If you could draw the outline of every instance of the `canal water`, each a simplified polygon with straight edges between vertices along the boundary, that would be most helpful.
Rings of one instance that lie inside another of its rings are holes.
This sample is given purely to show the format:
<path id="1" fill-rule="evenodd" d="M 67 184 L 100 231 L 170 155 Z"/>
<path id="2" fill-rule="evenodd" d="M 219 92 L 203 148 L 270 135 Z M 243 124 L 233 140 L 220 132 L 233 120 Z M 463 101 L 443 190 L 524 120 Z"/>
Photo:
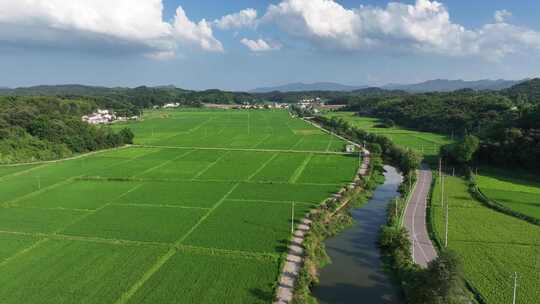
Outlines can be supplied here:
<path id="1" fill-rule="evenodd" d="M 398 188 L 402 181 L 403 177 L 395 168 L 385 165 L 385 183 L 379 186 L 374 192 L 372 199 L 362 207 L 350 211 L 357 224 L 325 242 L 327 251 L 331 259 L 332 263 L 321 270 L 320 277 L 320 284 L 312 288 L 312 294 L 323 304 L 356 304 L 360 303 L 373 304 L 402 304 L 398 289 L 391 281 L 389 277 L 382 269 L 382 263 L 377 242 L 381 225 L 386 223 L 386 209 L 391 200 L 399 195 Z"/>

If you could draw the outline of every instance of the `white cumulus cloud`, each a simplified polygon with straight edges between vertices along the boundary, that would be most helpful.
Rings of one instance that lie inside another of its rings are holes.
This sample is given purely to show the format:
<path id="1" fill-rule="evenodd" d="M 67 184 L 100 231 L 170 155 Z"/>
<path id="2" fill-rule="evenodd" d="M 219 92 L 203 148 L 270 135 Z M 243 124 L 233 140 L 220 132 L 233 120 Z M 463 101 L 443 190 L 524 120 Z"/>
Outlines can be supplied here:
<path id="1" fill-rule="evenodd" d="M 502 23 L 506 21 L 506 19 L 512 16 L 512 14 L 510 11 L 506 10 L 497 10 L 494 14 L 494 18 L 497 23 Z"/>
<path id="2" fill-rule="evenodd" d="M 219 19 L 214 21 L 214 24 L 219 28 L 223 30 L 237 29 L 244 28 L 256 28 L 258 14 L 256 10 L 251 8 L 249 8 L 240 11 L 240 12 L 233 14 L 226 15 Z"/>
<path id="3" fill-rule="evenodd" d="M 189 20 L 181 6 L 177 11 L 174 24 L 163 20 L 163 5 L 162 0 L 93 0 L 89 1 L 77 0 L 0 0 L 0 43 L 12 45 L 46 45 L 50 47 L 85 48 L 116 50 L 122 52 L 139 52 L 151 58 L 165 59 L 173 57 L 179 45 L 192 45 L 207 51 L 223 51 L 221 44 L 213 37 L 211 28 L 205 20 L 195 23 Z"/>
<path id="4" fill-rule="evenodd" d="M 256 52 L 266 52 L 270 51 L 279 50 L 282 46 L 276 43 L 269 43 L 262 39 L 252 40 L 245 38 L 241 39 L 241 43 L 248 47 L 251 51 Z"/>
<path id="5" fill-rule="evenodd" d="M 505 23 L 506 18 L 511 14 L 507 11 L 500 11 L 495 14 L 496 23 L 484 25 L 476 29 L 469 29 L 452 21 L 448 9 L 440 2 L 428 0 L 418 0 L 413 4 L 390 2 L 385 7 L 363 6 L 353 9 L 344 7 L 333 0 L 284 0 L 278 4 L 271 4 L 262 19 L 263 23 L 275 25 L 293 37 L 304 39 L 322 48 L 352 51 L 376 49 L 433 53 L 452 56 L 480 56 L 490 59 L 498 59 L 512 53 L 538 49 L 540 42 L 540 32 Z"/>
<path id="6" fill-rule="evenodd" d="M 223 46 L 218 40 L 214 38 L 211 26 L 207 21 L 203 19 L 197 24 L 189 20 L 182 7 L 178 7 L 174 22 L 174 31 L 175 37 L 179 38 L 180 41 L 187 41 L 198 46 L 204 50 L 209 51 L 216 51 L 220 52 L 223 51 Z"/>

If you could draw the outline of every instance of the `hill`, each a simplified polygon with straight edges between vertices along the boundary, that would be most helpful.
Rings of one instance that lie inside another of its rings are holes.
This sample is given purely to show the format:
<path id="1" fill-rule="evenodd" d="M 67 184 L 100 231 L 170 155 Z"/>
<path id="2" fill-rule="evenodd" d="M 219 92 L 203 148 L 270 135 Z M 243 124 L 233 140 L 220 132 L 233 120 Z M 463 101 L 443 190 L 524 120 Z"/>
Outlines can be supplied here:
<path id="1" fill-rule="evenodd" d="M 249 92 L 252 93 L 257 93 L 280 92 L 294 92 L 317 91 L 352 91 L 366 88 L 369 86 L 352 86 L 346 85 L 330 82 L 319 82 L 317 83 L 308 84 L 302 83 L 293 83 L 280 86 L 270 87 L 264 87 L 255 89 Z"/>
<path id="2" fill-rule="evenodd" d="M 103 87 L 94 86 L 90 86 L 71 84 L 65 85 L 44 85 L 28 87 L 22 87 L 13 89 L 5 88 L 0 88 L 0 95 L 34 96 L 47 96 L 70 95 L 84 96 L 91 95 L 96 95 L 96 93 L 105 94 L 111 91 L 111 89 Z"/>
<path id="3" fill-rule="evenodd" d="M 485 80 L 471 81 L 457 80 L 437 79 L 420 83 L 404 85 L 402 84 L 391 84 L 383 86 L 384 89 L 401 90 L 413 93 L 438 92 L 450 92 L 463 89 L 484 90 L 501 90 L 509 88 L 521 82 L 522 81 L 501 80 L 503 79 L 495 80 Z"/>
<path id="4" fill-rule="evenodd" d="M 514 86 L 502 92 L 506 95 L 515 100 L 522 98 L 526 98 L 526 101 L 534 103 L 540 104 L 540 78 L 535 78 L 521 83 Z"/>

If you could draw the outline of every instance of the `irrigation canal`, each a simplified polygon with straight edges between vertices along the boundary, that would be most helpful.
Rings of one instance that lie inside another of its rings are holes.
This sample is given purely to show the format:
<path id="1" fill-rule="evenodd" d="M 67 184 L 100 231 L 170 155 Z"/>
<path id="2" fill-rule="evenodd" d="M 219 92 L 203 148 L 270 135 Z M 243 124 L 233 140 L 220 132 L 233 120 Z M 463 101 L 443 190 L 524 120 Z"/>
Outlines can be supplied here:
<path id="1" fill-rule="evenodd" d="M 386 221 L 386 209 L 391 200 L 399 195 L 398 188 L 402 181 L 403 177 L 395 168 L 385 165 L 385 183 L 381 185 L 375 190 L 373 198 L 361 208 L 351 210 L 352 215 L 356 222 L 354 226 L 347 229 L 340 234 L 326 241 L 326 248 L 332 263 L 321 270 L 320 277 L 320 284 L 312 288 L 312 294 L 323 304 L 333 304 L 364 303 L 377 304 L 381 303 L 388 304 L 399 304 L 403 303 L 400 297 L 398 288 L 392 283 L 390 277 L 384 273 L 377 243 L 380 228 Z"/>

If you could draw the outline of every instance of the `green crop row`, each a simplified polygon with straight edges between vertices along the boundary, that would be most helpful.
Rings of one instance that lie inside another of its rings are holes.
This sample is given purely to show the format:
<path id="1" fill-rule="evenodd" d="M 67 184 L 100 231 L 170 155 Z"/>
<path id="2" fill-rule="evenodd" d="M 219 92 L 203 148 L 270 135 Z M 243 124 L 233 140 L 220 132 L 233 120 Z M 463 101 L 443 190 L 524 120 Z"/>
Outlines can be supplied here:
<path id="1" fill-rule="evenodd" d="M 351 181 L 358 168 L 359 157 L 324 152 L 342 150 L 345 143 L 300 120 L 293 119 L 284 111 L 149 111 L 143 121 L 129 125 L 135 133 L 138 143 L 162 146 L 158 147 L 133 147 L 102 152 L 75 159 L 51 163 L 0 168 L 0 303 L 116 303 L 120 298 L 130 303 L 232 303 L 267 303 L 272 300 L 282 256 L 291 237 L 291 228 L 313 208 Z M 252 149 L 257 151 L 235 150 L 231 148 Z M 213 149 L 197 149 L 188 147 L 205 147 Z"/>
<path id="2" fill-rule="evenodd" d="M 475 180 L 483 194 L 492 201 L 524 215 L 540 220 L 540 182 L 537 177 L 527 175 L 507 170 L 488 168 L 482 168 L 477 176 L 475 176 Z"/>
<path id="3" fill-rule="evenodd" d="M 412 149 L 420 153 L 426 157 L 432 156 L 430 157 L 438 156 L 441 146 L 452 143 L 451 139 L 444 135 L 434 133 L 409 130 L 398 127 L 386 128 L 380 128 L 376 126 L 379 124 L 379 119 L 367 117 L 360 117 L 351 112 L 334 112 L 327 114 L 327 116 L 341 118 L 351 123 L 355 126 L 367 132 L 386 136 L 399 146 Z"/>
<path id="4" fill-rule="evenodd" d="M 533 299 L 538 299 L 538 289 L 540 278 L 538 270 L 540 266 L 540 227 L 496 211 L 485 206 L 473 198 L 469 192 L 469 184 L 464 180 L 457 177 L 445 177 L 444 190 L 444 208 L 441 204 L 441 187 L 440 178 L 437 182 L 433 193 L 431 215 L 436 236 L 444 245 L 446 226 L 446 204 L 448 204 L 448 246 L 459 254 L 464 265 L 464 271 L 467 279 L 475 289 L 479 291 L 488 303 L 510 303 L 513 290 L 513 276 L 516 271 L 519 278 L 518 303 L 534 303 Z"/>
<path id="5" fill-rule="evenodd" d="M 244 148 L 296 150 L 307 151 L 343 151 L 344 143 L 323 133 L 318 129 L 301 121 L 291 118 L 286 111 L 149 111 L 142 123 L 131 123 L 127 125 L 136 133 L 136 143 L 141 144 L 166 146 L 195 147 Z M 127 124 L 118 124 L 117 128 L 125 127 Z"/>

